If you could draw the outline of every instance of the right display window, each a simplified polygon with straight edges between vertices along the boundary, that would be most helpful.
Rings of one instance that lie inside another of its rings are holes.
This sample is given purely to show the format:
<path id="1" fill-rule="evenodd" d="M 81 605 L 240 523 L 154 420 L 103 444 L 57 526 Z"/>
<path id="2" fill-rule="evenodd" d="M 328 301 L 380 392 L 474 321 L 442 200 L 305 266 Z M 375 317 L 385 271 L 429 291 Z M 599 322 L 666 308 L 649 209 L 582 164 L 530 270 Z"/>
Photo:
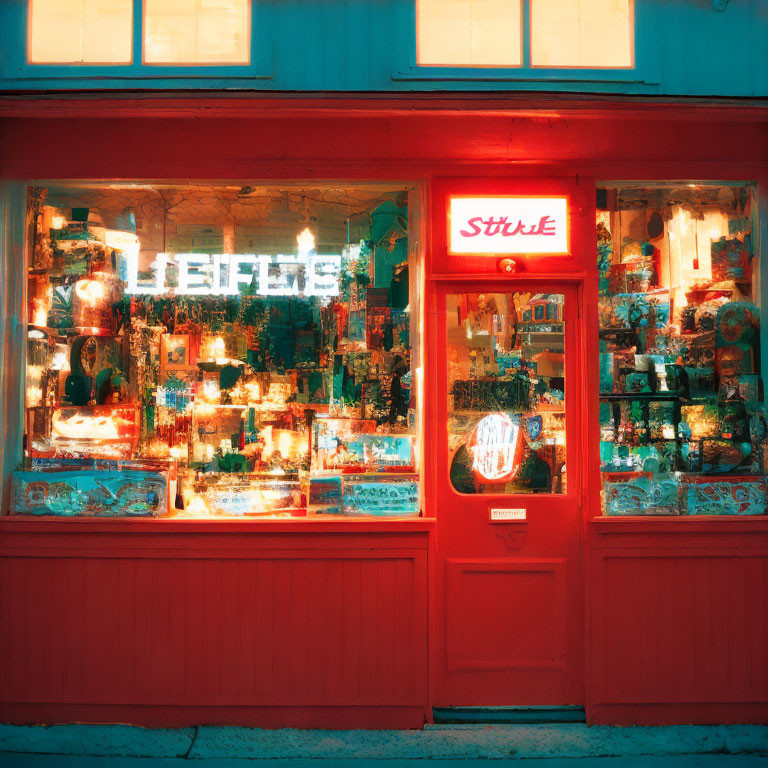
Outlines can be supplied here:
<path id="1" fill-rule="evenodd" d="M 600 452 L 603 515 L 750 515 L 766 513 L 766 422 L 761 371 L 759 227 L 753 186 L 691 183 L 641 184 L 608 184 L 597 189 L 597 262 L 599 278 L 599 312 Z"/>

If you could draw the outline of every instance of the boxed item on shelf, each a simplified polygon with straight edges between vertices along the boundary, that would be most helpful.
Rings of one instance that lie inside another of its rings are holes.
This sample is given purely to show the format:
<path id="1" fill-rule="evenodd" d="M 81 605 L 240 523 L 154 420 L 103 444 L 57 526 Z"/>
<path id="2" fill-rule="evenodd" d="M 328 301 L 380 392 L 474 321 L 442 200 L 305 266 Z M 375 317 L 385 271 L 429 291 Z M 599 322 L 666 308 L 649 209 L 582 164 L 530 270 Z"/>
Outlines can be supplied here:
<path id="1" fill-rule="evenodd" d="M 185 511 L 187 515 L 244 516 L 276 515 L 301 516 L 307 514 L 303 505 L 300 482 L 295 475 L 272 475 L 261 473 L 209 473 L 200 478 L 186 471 L 182 488 Z"/>
<path id="2" fill-rule="evenodd" d="M 29 455 L 62 458 L 84 458 L 127 459 L 133 456 L 139 436 L 140 425 L 138 408 L 134 405 L 63 406 L 53 409 L 48 422 L 49 434 L 43 429 L 39 429 L 40 421 L 37 417 L 38 408 L 28 408 Z"/>
<path id="3" fill-rule="evenodd" d="M 678 483 L 674 474 L 661 475 L 648 472 L 611 472 L 602 474 L 604 509 L 605 515 L 678 515 L 680 512 L 678 500 Z"/>
<path id="4" fill-rule="evenodd" d="M 158 516 L 167 514 L 169 509 L 169 474 L 164 472 L 127 469 L 73 469 L 60 468 L 44 471 L 32 471 L 22 470 L 13 472 L 11 494 L 11 514 L 71 516 L 121 517 Z"/>
<path id="5" fill-rule="evenodd" d="M 768 484 L 764 476 L 730 476 L 718 477 L 695 475 L 684 475 L 681 479 L 681 504 L 685 514 L 692 515 L 756 515 L 765 514 L 768 503 Z"/>
<path id="6" fill-rule="evenodd" d="M 418 475 L 404 475 L 385 479 L 371 475 L 343 476 L 343 510 L 345 515 L 352 516 L 403 517 L 418 516 L 420 510 Z"/>

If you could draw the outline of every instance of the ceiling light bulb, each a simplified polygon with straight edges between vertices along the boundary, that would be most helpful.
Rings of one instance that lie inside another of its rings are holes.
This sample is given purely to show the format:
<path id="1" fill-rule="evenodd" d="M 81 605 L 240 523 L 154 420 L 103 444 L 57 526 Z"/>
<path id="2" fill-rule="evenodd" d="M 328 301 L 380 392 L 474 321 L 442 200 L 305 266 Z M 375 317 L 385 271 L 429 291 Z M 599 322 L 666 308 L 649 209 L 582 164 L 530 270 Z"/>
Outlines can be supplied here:
<path id="1" fill-rule="evenodd" d="M 310 229 L 306 227 L 297 237 L 298 250 L 299 254 L 305 254 L 315 250 L 315 238 Z"/>

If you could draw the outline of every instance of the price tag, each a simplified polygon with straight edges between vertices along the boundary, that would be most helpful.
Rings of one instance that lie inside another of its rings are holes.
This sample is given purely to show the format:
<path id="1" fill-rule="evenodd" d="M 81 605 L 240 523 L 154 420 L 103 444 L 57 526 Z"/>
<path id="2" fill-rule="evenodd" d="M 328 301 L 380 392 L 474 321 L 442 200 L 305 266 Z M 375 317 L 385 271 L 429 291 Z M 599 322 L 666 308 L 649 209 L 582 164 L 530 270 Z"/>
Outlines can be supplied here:
<path id="1" fill-rule="evenodd" d="M 516 521 L 525 521 L 527 518 L 527 512 L 526 508 L 490 508 L 490 518 L 491 522 Z"/>

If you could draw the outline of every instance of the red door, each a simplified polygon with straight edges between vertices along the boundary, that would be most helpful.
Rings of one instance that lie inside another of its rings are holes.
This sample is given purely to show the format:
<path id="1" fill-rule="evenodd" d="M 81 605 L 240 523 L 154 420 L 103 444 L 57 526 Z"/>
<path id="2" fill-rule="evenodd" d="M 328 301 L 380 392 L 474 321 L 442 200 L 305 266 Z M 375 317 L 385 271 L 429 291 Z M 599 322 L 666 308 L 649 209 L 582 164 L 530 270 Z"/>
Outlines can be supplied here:
<path id="1" fill-rule="evenodd" d="M 432 487 L 437 503 L 437 555 L 435 707 L 573 705 L 583 704 L 581 531 L 582 455 L 581 389 L 582 376 L 577 285 L 529 278 L 503 278 L 486 282 L 449 280 L 436 287 L 429 331 L 437 341 L 429 363 L 434 366 L 432 415 L 438 428 L 430 437 L 434 476 Z"/>

